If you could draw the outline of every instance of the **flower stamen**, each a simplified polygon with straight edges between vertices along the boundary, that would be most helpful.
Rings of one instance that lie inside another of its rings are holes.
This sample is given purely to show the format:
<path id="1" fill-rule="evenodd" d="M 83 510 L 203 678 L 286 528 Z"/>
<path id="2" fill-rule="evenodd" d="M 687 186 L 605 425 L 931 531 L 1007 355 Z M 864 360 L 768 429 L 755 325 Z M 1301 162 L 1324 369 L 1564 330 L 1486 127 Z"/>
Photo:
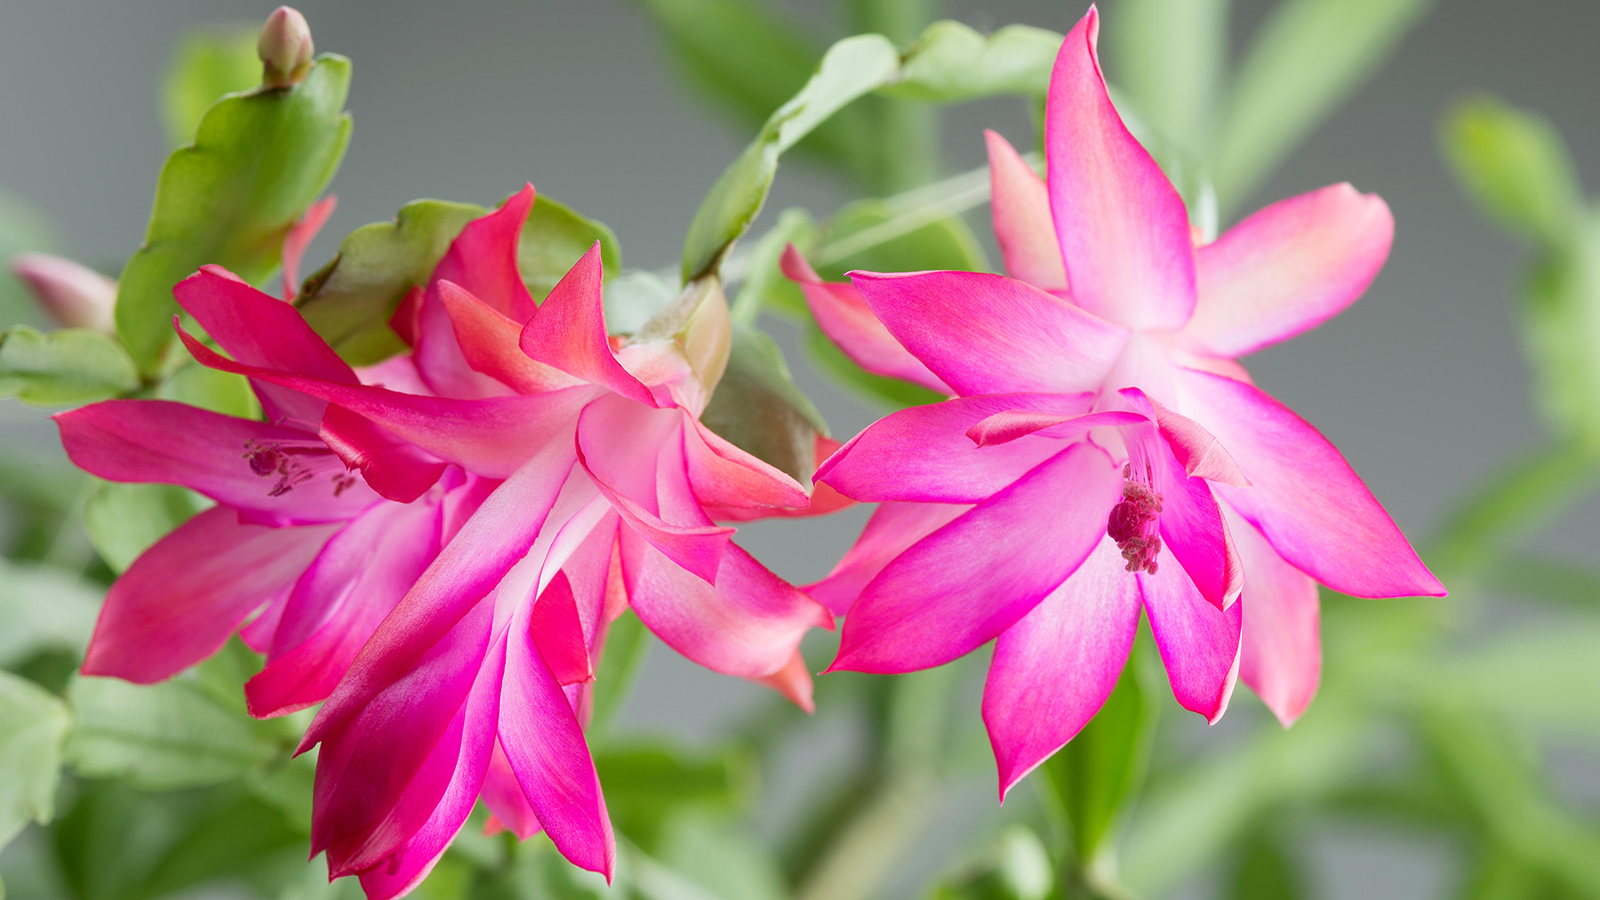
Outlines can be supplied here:
<path id="1" fill-rule="evenodd" d="M 1162 498 L 1150 484 L 1150 473 L 1147 466 L 1144 479 L 1134 479 L 1131 464 L 1125 464 L 1123 471 L 1124 483 L 1122 498 L 1112 509 L 1108 518 L 1107 533 L 1117 545 L 1126 563 L 1126 572 L 1144 571 L 1153 575 L 1158 569 L 1157 557 L 1162 545 L 1159 533 L 1159 514 L 1162 510 Z"/>

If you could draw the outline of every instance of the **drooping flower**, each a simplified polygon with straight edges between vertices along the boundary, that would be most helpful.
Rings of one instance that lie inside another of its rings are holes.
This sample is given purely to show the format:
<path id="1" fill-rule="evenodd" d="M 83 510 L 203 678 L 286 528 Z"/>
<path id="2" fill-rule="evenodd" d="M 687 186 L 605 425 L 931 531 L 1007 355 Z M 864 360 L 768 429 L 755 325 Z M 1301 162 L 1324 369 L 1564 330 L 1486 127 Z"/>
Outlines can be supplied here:
<path id="1" fill-rule="evenodd" d="M 582 732 L 582 683 L 592 677 L 596 635 L 626 604 L 668 645 L 715 671 L 766 681 L 807 706 L 810 686 L 796 649 L 806 629 L 833 625 L 826 609 L 758 564 L 706 510 L 794 510 L 809 502 L 799 483 L 707 430 L 697 419 L 728 358 L 727 310 L 719 290 L 695 289 L 615 348 L 604 326 L 598 245 L 536 306 L 516 273 L 516 238 L 534 200 L 531 186 L 463 231 L 425 289 L 396 320 L 416 345 L 412 356 L 386 368 L 385 383 L 433 393 L 410 393 L 333 378 L 281 357 L 266 366 L 235 353 L 230 361 L 183 333 L 186 346 L 203 363 L 327 402 L 321 437 L 380 494 L 402 497 L 430 488 L 450 465 L 496 484 L 367 643 L 314 721 L 303 746 L 319 745 L 312 850 L 326 851 L 333 875 L 357 874 L 374 899 L 398 895 L 425 875 L 482 794 L 500 823 L 525 836 L 542 827 L 570 861 L 609 874 L 615 845 Z M 205 269 L 179 287 L 179 302 L 211 331 L 203 314 L 253 317 L 275 301 L 218 271 Z"/>
<path id="2" fill-rule="evenodd" d="M 862 432 L 820 467 L 817 478 L 856 500 L 883 502 L 857 544 L 813 594 L 846 617 L 835 669 L 898 673 L 942 664 L 998 637 L 984 698 L 984 716 L 997 757 L 1002 793 L 1077 733 L 1104 703 L 1129 653 L 1141 612 L 1148 618 L 1179 703 L 1215 722 L 1240 673 L 1287 725 L 1307 707 L 1320 675 L 1316 583 L 1362 597 L 1442 595 L 1443 589 L 1336 449 L 1310 425 L 1257 388 L 1234 358 L 1309 330 L 1354 302 L 1379 270 L 1389 249 L 1393 223 L 1383 200 L 1338 185 L 1275 204 L 1197 249 L 1182 199 L 1122 122 L 1107 95 L 1096 54 L 1097 12 L 1092 8 L 1065 39 L 1053 73 L 1046 110 L 1046 183 L 998 135 L 989 135 L 995 228 L 1010 277 L 960 272 L 851 273 L 852 285 L 823 284 L 792 251 L 785 263 L 824 330 L 863 367 L 937 389 L 954 399 L 890 415 Z"/>

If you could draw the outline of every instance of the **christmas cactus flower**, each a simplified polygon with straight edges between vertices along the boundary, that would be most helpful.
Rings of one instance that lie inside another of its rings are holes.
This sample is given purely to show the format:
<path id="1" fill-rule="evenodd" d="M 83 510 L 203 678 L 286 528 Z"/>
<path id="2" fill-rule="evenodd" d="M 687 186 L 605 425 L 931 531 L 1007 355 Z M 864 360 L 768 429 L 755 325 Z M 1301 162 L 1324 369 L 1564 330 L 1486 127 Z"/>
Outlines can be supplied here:
<path id="1" fill-rule="evenodd" d="M 1320 668 L 1316 583 L 1365 598 L 1443 594 L 1443 589 L 1332 443 L 1254 384 L 1234 358 L 1299 334 L 1343 310 L 1363 292 L 1388 255 L 1393 223 L 1384 201 L 1341 184 L 1279 203 L 1251 216 L 1214 242 L 1197 247 L 1181 198 L 1111 105 L 1096 55 L 1097 12 L 1092 8 L 1067 37 L 1052 72 L 1046 118 L 1047 183 L 998 136 L 989 135 L 995 229 L 1011 277 L 963 272 L 851 273 L 852 285 L 823 285 L 792 252 L 785 267 L 802 286 L 819 323 L 857 362 L 872 371 L 918 382 L 954 399 L 893 414 L 866 429 L 820 466 L 817 478 L 852 498 L 884 503 L 842 564 L 812 592 L 846 618 L 834 669 L 890 673 L 941 665 L 997 638 L 983 705 L 1004 792 L 1076 734 L 1105 702 L 1131 649 L 1141 612 L 1147 617 L 1179 703 L 1215 722 L 1240 674 L 1287 725 L 1303 711 L 1316 689 Z"/>
<path id="2" fill-rule="evenodd" d="M 585 255 L 540 305 L 534 304 L 516 271 L 516 240 L 533 201 L 531 186 L 465 230 L 439 265 L 432 282 L 397 313 L 398 330 L 414 343 L 414 353 L 382 366 L 381 388 L 306 363 L 307 355 L 225 359 L 185 332 L 183 341 L 201 362 L 326 404 L 321 439 L 378 493 L 402 501 L 436 488 L 445 472 L 458 469 L 492 487 L 365 645 L 305 736 L 304 748 L 319 744 L 312 849 L 326 852 L 333 875 L 357 874 L 374 899 L 400 894 L 426 874 L 482 794 L 499 823 L 525 837 L 542 828 L 574 864 L 609 874 L 615 857 L 610 825 L 582 732 L 585 692 L 604 625 L 627 605 L 666 643 L 712 670 L 765 681 L 809 707 L 810 682 L 797 653 L 805 630 L 833 625 L 826 610 L 729 541 L 733 529 L 715 524 L 707 511 L 805 508 L 809 497 L 796 481 L 707 430 L 697 419 L 726 364 L 729 334 L 726 305 L 715 285 L 697 285 L 630 338 L 613 344 L 603 318 L 599 246 Z M 255 320 L 285 306 L 219 271 L 207 269 L 179 286 L 179 301 L 214 335 L 211 316 Z"/>

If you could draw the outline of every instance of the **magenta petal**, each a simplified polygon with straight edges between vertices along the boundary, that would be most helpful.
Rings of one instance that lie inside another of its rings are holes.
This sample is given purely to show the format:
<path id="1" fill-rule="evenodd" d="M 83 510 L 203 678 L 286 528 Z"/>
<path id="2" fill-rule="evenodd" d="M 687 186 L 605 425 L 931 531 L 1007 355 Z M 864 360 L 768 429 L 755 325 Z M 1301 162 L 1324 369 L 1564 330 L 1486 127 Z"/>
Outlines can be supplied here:
<path id="1" fill-rule="evenodd" d="M 1128 131 L 1109 98 L 1096 54 L 1098 12 L 1092 7 L 1067 36 L 1057 57 L 1047 100 L 1045 140 L 1051 212 L 1075 303 L 1097 316 L 1140 329 L 1179 329 L 1190 317 L 1196 297 L 1195 258 L 1185 204 L 1152 158 Z"/>
<path id="2" fill-rule="evenodd" d="M 630 604 L 643 623 L 656 635 L 684 656 L 716 672 L 748 678 L 775 674 L 789 662 L 809 627 L 832 628 L 832 618 L 820 604 L 773 574 L 737 545 L 729 544 L 713 585 L 687 572 L 626 527 L 621 531 L 622 571 Z"/>
<path id="3" fill-rule="evenodd" d="M 1240 602 L 1243 612 L 1240 677 L 1252 688 L 1286 728 L 1298 719 L 1315 696 L 1320 680 L 1321 663 L 1319 597 L 1316 582 L 1282 559 L 1257 529 L 1227 507 L 1223 508 L 1243 564 L 1245 576 L 1244 592 Z"/>
<path id="4" fill-rule="evenodd" d="M 1097 713 L 1117 683 L 1137 632 L 1141 599 L 1135 578 L 1124 570 L 1124 562 L 1115 543 L 1104 537 L 1076 572 L 998 638 L 984 691 L 983 716 L 995 752 L 1002 800 L 1018 781 L 1072 739 Z"/>
<path id="5" fill-rule="evenodd" d="M 540 393 L 581 383 L 580 379 L 529 358 L 520 348 L 521 324 L 507 317 L 453 282 L 440 280 L 436 285 L 439 298 L 451 320 L 456 338 L 466 362 L 472 369 L 495 378 L 519 393 L 528 394 Z"/>
<path id="6" fill-rule="evenodd" d="M 592 681 L 594 676 L 588 646 L 573 590 L 566 575 L 559 570 L 532 606 L 530 632 L 538 651 L 558 683 L 564 685 Z"/>
<path id="7" fill-rule="evenodd" d="M 75 465 L 110 481 L 175 484 L 189 487 L 225 505 L 244 511 L 247 520 L 263 524 L 302 524 L 346 520 L 377 500 L 372 491 L 358 481 L 350 485 L 344 465 L 308 433 L 214 413 L 176 402 L 155 400 L 110 400 L 55 415 L 64 448 Z"/>
<path id="8" fill-rule="evenodd" d="M 992 447 L 1049 429 L 1049 436 L 1058 440 L 1077 438 L 1094 428 L 1147 424 L 1149 417 L 1141 413 L 1122 411 L 1106 411 L 1079 415 L 1015 410 L 1007 410 L 985 418 L 965 433 L 978 447 Z"/>
<path id="9" fill-rule="evenodd" d="M 332 451 L 350 468 L 359 470 L 368 486 L 387 499 L 402 503 L 411 503 L 436 483 L 447 467 L 446 463 L 379 425 L 338 405 L 330 404 L 324 413 L 319 435 Z"/>
<path id="10" fill-rule="evenodd" d="M 483 700 L 498 703 L 499 666 L 503 664 L 503 635 L 491 635 L 493 603 L 480 603 L 422 655 L 402 676 L 378 692 L 349 719 L 347 726 L 321 740 L 313 794 L 312 853 L 327 850 L 331 874 L 352 874 L 381 864 L 427 823 L 446 796 L 464 753 L 481 748 L 482 761 L 476 774 L 481 779 L 493 743 L 493 719 L 472 721 L 469 698 L 480 693 Z"/>
<path id="11" fill-rule="evenodd" d="M 1234 603 L 1243 587 L 1243 569 L 1207 480 L 1185 475 L 1182 467 L 1169 452 L 1161 452 L 1161 461 L 1167 467 L 1160 481 L 1163 505 L 1159 517 L 1160 534 L 1168 551 L 1184 569 L 1194 585 L 1208 602 L 1221 609 Z"/>
<path id="12" fill-rule="evenodd" d="M 1216 241 L 1198 250 L 1198 298 L 1193 317 L 1178 335 L 1179 344 L 1203 355 L 1230 357 L 1245 355 L 1308 331 L 1342 311 L 1362 294 L 1386 261 L 1393 237 L 1393 218 L 1385 202 L 1376 195 L 1360 193 L 1348 184 L 1338 184 L 1275 203 L 1245 219 Z"/>
<path id="13" fill-rule="evenodd" d="M 508 642 L 506 670 L 498 731 L 501 744 L 529 802 L 545 830 L 562 855 L 577 866 L 611 877 L 615 860 L 615 842 L 597 774 L 574 710 L 531 638 L 528 605 L 524 604 L 513 618 Z"/>
<path id="14" fill-rule="evenodd" d="M 241 365 L 217 355 L 182 331 L 180 337 L 193 355 L 206 366 L 290 387 L 340 405 L 375 422 L 430 453 L 487 477 L 506 478 L 551 438 L 594 396 L 592 387 L 575 387 L 533 396 L 512 396 L 467 400 L 406 394 L 371 386 L 341 384 Z"/>
<path id="15" fill-rule="evenodd" d="M 609 342 L 604 316 L 602 287 L 603 273 L 600 242 L 594 245 L 557 284 L 522 330 L 519 346 L 528 357 L 594 384 L 602 385 L 619 394 L 646 405 L 655 405 L 653 394 L 618 362 Z"/>
<path id="16" fill-rule="evenodd" d="M 300 290 L 299 269 L 305 252 L 313 239 L 337 207 L 337 196 L 329 195 L 310 206 L 291 227 L 283 239 L 281 261 L 284 295 L 284 300 L 293 300 Z"/>
<path id="17" fill-rule="evenodd" d="M 542 830 L 542 826 L 528 801 L 503 749 L 497 739 L 481 792 L 482 799 L 500 825 L 509 830 L 521 840 L 526 840 Z"/>
<path id="18" fill-rule="evenodd" d="M 1422 563 L 1404 536 L 1333 445 L 1310 425 L 1270 396 L 1248 384 L 1195 370 L 1179 369 L 1179 379 L 1187 410 L 1226 447 L 1252 485 L 1242 488 L 1217 484 L 1217 493 L 1262 532 L 1285 560 L 1325 585 L 1342 592 L 1361 597 L 1442 596 L 1446 590 Z"/>
<path id="19" fill-rule="evenodd" d="M 440 508 L 437 503 L 380 504 L 352 522 L 331 539 L 295 585 L 279 621 L 265 668 L 246 684 L 246 696 L 251 714 L 260 717 L 281 715 L 319 703 L 331 693 L 370 636 L 439 552 Z"/>
<path id="20" fill-rule="evenodd" d="M 1009 275 L 1047 291 L 1065 293 L 1068 289 L 1067 278 L 1051 214 L 1049 197 L 1044 180 L 1031 168 L 1005 139 L 995 132 L 985 131 L 991 178 L 991 206 L 994 231 Z"/>
<path id="21" fill-rule="evenodd" d="M 506 199 L 498 209 L 469 223 L 457 237 L 432 274 L 429 282 L 448 281 L 457 284 L 505 316 L 517 322 L 524 322 L 534 315 L 537 305 L 525 286 L 518 268 L 519 238 L 535 201 L 535 190 L 531 184 L 525 184 L 523 188 Z"/>
<path id="22" fill-rule="evenodd" d="M 359 873 L 362 886 L 370 900 L 388 900 L 408 892 L 428 874 L 465 822 L 482 788 L 494 743 L 494 723 L 499 711 L 501 675 L 505 665 L 505 641 L 496 641 L 490 648 L 464 709 L 459 713 L 460 737 L 450 736 L 435 749 L 447 765 L 453 762 L 443 794 L 435 801 L 430 815 L 403 843 L 375 865 Z M 330 851 L 330 872 L 334 866 Z M 408 790 L 417 790 L 416 782 Z"/>
<path id="23" fill-rule="evenodd" d="M 1242 608 L 1239 602 L 1222 611 L 1203 598 L 1181 566 L 1161 565 L 1156 573 L 1136 572 L 1144 606 L 1175 697 L 1183 707 L 1201 715 L 1214 724 L 1226 710 L 1238 672 Z"/>
<path id="24" fill-rule="evenodd" d="M 1025 282 L 990 274 L 959 272 L 922 272 L 901 274 L 851 273 L 852 282 L 896 339 L 961 396 L 1013 392 L 1073 393 L 1097 389 L 1121 350 L 1128 333 L 1125 328 L 1100 319 Z"/>
<path id="25" fill-rule="evenodd" d="M 1242 487 L 1250 484 L 1229 453 L 1216 439 L 1197 423 L 1152 400 L 1151 404 L 1158 422 L 1160 434 L 1186 473 L 1194 477 Z"/>
<path id="26" fill-rule="evenodd" d="M 794 246 L 789 244 L 782 257 L 780 265 L 784 274 L 800 286 L 808 307 L 820 330 L 854 362 L 868 372 L 913 383 L 947 396 L 956 393 L 904 347 L 878 318 L 852 284 L 824 282 Z"/>
<path id="27" fill-rule="evenodd" d="M 1062 449 L 1061 442 L 1039 436 L 1025 437 L 996 446 L 977 447 L 967 433 L 980 422 L 1001 412 L 1028 410 L 1070 416 L 1085 414 L 1093 402 L 1091 395 L 1011 394 L 959 398 L 898 411 L 870 425 L 821 464 L 814 477 L 849 497 L 863 502 L 905 500 L 971 504 L 984 500 Z"/>
<path id="28" fill-rule="evenodd" d="M 916 543 L 970 509 L 972 505 L 908 502 L 885 502 L 875 510 L 860 536 L 826 578 L 803 589 L 812 597 L 822 603 L 836 616 L 845 615 L 863 590 L 889 562 Z"/>
<path id="29" fill-rule="evenodd" d="M 698 501 L 704 505 L 728 508 L 805 508 L 811 500 L 804 488 L 790 476 L 729 442 L 685 413 L 683 439 L 688 478 Z"/>
<path id="30" fill-rule="evenodd" d="M 408 676 L 421 659 L 492 592 L 508 571 L 525 557 L 544 524 L 574 463 L 569 443 L 557 440 L 491 493 L 452 538 L 446 522 L 446 546 L 364 647 L 342 682 L 309 727 L 302 748 L 308 748 L 329 735 L 340 734 L 374 697 Z"/>
<path id="31" fill-rule="evenodd" d="M 1000 492 L 922 540 L 888 564 L 866 588 L 845 619 L 839 654 L 831 668 L 881 673 L 906 672 L 943 664 L 976 648 L 1009 627 L 1070 576 L 1105 536 L 1107 516 L 1120 495 L 1121 478 L 1104 451 L 1082 442 L 1060 452 Z"/>
<path id="32" fill-rule="evenodd" d="M 215 653 L 251 612 L 293 583 L 336 529 L 334 525 L 274 528 L 239 523 L 236 510 L 217 506 L 191 518 L 142 554 L 110 588 L 83 663 L 84 674 L 112 676 L 139 683 L 153 683 L 169 677 Z"/>

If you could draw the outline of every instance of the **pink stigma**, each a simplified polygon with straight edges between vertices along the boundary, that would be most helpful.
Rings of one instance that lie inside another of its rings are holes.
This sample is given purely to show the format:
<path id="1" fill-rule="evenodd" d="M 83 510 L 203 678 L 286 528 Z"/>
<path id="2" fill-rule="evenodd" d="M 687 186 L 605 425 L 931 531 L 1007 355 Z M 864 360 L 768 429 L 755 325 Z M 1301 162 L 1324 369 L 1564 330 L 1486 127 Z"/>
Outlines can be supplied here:
<path id="1" fill-rule="evenodd" d="M 1161 548 L 1158 525 L 1159 514 L 1162 509 L 1162 497 L 1149 485 L 1131 478 L 1131 466 L 1125 465 L 1123 474 L 1125 480 L 1122 498 L 1111 510 L 1107 525 L 1107 533 L 1116 543 L 1126 563 L 1126 572 L 1144 571 L 1154 575 L 1158 568 L 1157 557 Z"/>

